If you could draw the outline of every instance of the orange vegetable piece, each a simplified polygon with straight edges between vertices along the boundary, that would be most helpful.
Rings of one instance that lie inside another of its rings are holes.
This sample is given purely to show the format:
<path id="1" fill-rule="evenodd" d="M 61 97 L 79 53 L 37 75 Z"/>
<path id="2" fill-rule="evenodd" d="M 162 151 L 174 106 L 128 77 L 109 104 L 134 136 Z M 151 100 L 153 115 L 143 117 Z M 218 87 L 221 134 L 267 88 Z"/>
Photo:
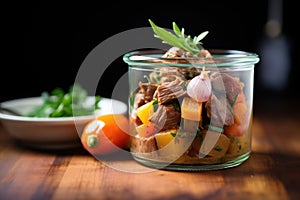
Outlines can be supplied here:
<path id="1" fill-rule="evenodd" d="M 239 124 L 248 123 L 248 109 L 246 104 L 244 103 L 235 103 L 232 107 L 232 108 L 234 115 L 234 119 L 235 123 L 241 125 Z"/>
<path id="2" fill-rule="evenodd" d="M 239 93 L 235 102 L 236 103 L 246 103 L 246 99 L 244 93 L 240 93 L 240 95 Z"/>
<path id="3" fill-rule="evenodd" d="M 229 126 L 224 129 L 224 133 L 225 135 L 234 136 L 241 136 L 245 134 L 247 132 L 248 126 L 246 126 L 242 124 L 241 125 L 234 123 L 233 125 Z"/>
<path id="4" fill-rule="evenodd" d="M 89 153 L 94 154 L 106 154 L 114 152 L 120 149 L 128 146 L 130 138 L 129 131 L 129 121 L 124 115 L 118 114 L 110 114 L 106 115 L 100 116 L 95 119 L 91 121 L 85 126 L 80 139 L 83 146 Z"/>
<path id="5" fill-rule="evenodd" d="M 249 123 L 250 118 L 250 114 L 246 103 L 245 96 L 242 92 L 241 94 L 239 94 L 236 101 L 233 105 L 232 108 L 234 115 L 234 124 L 230 126 L 225 128 L 224 133 L 227 135 L 236 136 L 240 136 L 244 135 L 247 131 Z"/>

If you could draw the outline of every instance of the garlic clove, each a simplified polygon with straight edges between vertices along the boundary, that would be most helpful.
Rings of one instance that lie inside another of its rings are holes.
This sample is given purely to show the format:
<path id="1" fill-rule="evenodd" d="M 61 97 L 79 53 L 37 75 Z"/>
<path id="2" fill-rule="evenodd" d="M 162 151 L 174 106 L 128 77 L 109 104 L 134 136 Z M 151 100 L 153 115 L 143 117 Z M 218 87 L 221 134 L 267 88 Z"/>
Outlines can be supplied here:
<path id="1" fill-rule="evenodd" d="M 196 101 L 199 102 L 203 102 L 208 101 L 212 93 L 212 87 L 211 82 L 208 75 L 209 71 L 207 71 L 203 70 L 200 75 L 197 76 L 192 79 L 189 83 L 187 87 L 187 94 Z"/>

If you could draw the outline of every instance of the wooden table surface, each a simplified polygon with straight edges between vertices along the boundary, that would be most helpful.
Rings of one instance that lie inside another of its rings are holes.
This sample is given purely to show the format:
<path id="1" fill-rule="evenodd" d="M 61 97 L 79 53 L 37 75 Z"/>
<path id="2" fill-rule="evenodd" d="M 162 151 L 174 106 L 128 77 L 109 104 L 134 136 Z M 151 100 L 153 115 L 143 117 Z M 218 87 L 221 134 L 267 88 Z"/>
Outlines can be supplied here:
<path id="1" fill-rule="evenodd" d="M 289 199 L 300 199 L 300 154 L 300 116 L 298 110 L 290 109 L 291 114 L 282 115 L 278 112 L 267 112 L 262 105 L 259 112 L 254 112 L 253 143 L 252 147 L 253 151 L 249 159 L 240 166 L 228 169 L 212 171 L 188 172 L 180 172 L 157 170 L 139 173 L 131 173 L 117 170 L 96 159 L 81 148 L 66 151 L 50 152 L 44 152 L 22 147 L 12 139 L 0 125 L 0 199 L 6 200 L 29 199 L 129 199 L 207 199 L 241 199 L 245 200 L 270 199 L 284 200 Z M 141 167 L 134 161 L 129 159 L 115 162 L 123 162 L 131 169 Z M 289 109 L 284 111 L 288 113 Z"/>

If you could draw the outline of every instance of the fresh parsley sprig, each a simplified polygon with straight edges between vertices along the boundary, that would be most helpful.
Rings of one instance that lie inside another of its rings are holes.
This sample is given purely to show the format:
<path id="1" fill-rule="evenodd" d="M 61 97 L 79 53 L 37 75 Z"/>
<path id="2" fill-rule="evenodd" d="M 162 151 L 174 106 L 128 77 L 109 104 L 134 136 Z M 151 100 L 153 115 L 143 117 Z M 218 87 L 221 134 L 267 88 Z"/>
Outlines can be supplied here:
<path id="1" fill-rule="evenodd" d="M 177 24 L 173 21 L 173 30 L 175 34 L 172 33 L 156 25 L 153 21 L 149 19 L 150 24 L 155 34 L 154 36 L 162 40 L 162 42 L 170 45 L 174 47 L 177 47 L 189 52 L 193 55 L 197 55 L 201 52 L 201 48 L 197 45 L 201 45 L 204 44 L 200 41 L 208 34 L 208 31 L 203 32 L 197 36 L 196 36 L 192 39 L 190 35 L 189 34 L 186 38 L 184 31 L 185 32 L 184 28 L 180 29 Z"/>

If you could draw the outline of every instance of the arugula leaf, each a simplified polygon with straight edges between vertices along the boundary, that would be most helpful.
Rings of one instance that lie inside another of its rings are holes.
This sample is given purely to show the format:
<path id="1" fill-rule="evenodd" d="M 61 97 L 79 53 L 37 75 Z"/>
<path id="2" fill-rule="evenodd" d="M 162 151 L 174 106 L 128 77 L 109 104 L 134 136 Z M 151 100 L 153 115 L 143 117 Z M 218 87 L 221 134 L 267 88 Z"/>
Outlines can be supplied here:
<path id="1" fill-rule="evenodd" d="M 208 30 L 191 39 L 191 36 L 189 35 L 186 37 L 184 33 L 185 31 L 183 27 L 180 31 L 180 29 L 177 24 L 173 21 L 173 30 L 175 34 L 172 33 L 158 26 L 152 21 L 149 19 L 150 24 L 154 32 L 154 37 L 161 39 L 163 43 L 166 43 L 174 47 L 177 47 L 191 53 L 192 55 L 196 55 L 200 53 L 202 49 L 198 45 L 202 44 L 201 40 L 208 34 Z"/>

